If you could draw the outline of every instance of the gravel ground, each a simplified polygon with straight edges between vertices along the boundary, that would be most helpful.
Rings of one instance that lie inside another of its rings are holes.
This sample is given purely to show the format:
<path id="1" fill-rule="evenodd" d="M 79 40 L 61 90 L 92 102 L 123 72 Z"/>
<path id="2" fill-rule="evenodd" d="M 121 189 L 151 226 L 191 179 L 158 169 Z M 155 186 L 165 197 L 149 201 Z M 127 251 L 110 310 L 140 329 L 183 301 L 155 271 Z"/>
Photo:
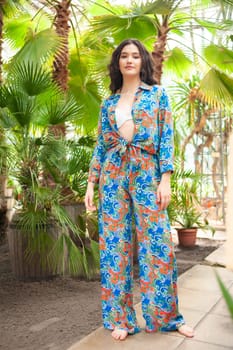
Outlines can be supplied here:
<path id="1" fill-rule="evenodd" d="M 0 345 L 0 350 L 66 350 L 73 344 L 97 328 L 101 325 L 100 287 L 99 280 L 88 281 L 66 277 L 64 278 L 58 277 L 51 280 L 38 282 L 22 282 L 15 280 L 11 272 L 9 258 L 8 245 L 0 245 L 0 322 L 1 326 Z M 176 246 L 176 254 L 177 258 L 179 275 L 196 264 L 205 263 L 203 259 L 219 246 L 222 242 L 212 242 L 203 240 L 193 249 L 181 249 Z M 139 283 L 136 277 L 134 289 L 135 303 L 140 301 Z M 135 277 L 137 274 L 137 266 L 135 266 Z"/>

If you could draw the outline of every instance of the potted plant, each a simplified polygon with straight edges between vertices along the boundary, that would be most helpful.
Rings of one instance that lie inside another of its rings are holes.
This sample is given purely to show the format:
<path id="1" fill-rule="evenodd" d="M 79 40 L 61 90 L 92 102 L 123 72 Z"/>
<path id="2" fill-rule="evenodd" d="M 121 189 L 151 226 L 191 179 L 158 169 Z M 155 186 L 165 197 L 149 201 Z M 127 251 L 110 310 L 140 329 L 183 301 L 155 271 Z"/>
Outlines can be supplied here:
<path id="1" fill-rule="evenodd" d="M 63 205 L 66 199 L 67 192 L 63 189 L 70 184 L 64 184 L 63 171 L 70 159 L 69 142 L 64 137 L 50 134 L 50 126 L 62 123 L 69 122 L 78 116 L 79 108 L 73 97 L 62 93 L 52 81 L 50 74 L 43 65 L 32 62 L 17 62 L 12 68 L 5 83 L 0 87 L 0 122 L 8 141 L 7 161 L 8 165 L 8 172 L 17 184 L 17 190 L 19 194 L 17 198 L 17 210 L 8 231 L 8 238 L 13 271 L 18 278 L 23 279 L 33 278 L 38 279 L 67 271 L 80 275 L 90 277 L 92 270 L 89 269 L 89 261 L 98 261 L 98 245 L 94 240 L 90 240 L 88 246 L 85 246 L 85 233 L 80 230 L 65 209 Z M 75 235 L 79 245 L 71 238 Z M 82 174 L 82 184 L 86 175 Z M 77 186 L 78 178 L 73 179 Z"/>
<path id="2" fill-rule="evenodd" d="M 196 237 L 198 228 L 205 230 L 211 229 L 210 230 L 214 231 L 212 227 L 209 224 L 206 218 L 203 217 L 202 209 L 200 205 L 198 194 L 198 189 L 202 176 L 199 174 L 194 173 L 190 170 L 176 170 L 173 175 L 171 184 L 172 188 L 172 196 L 171 201 L 168 208 L 168 213 L 171 224 L 175 226 L 178 234 L 178 238 L 180 246 L 187 247 L 194 247 L 196 242 Z"/>

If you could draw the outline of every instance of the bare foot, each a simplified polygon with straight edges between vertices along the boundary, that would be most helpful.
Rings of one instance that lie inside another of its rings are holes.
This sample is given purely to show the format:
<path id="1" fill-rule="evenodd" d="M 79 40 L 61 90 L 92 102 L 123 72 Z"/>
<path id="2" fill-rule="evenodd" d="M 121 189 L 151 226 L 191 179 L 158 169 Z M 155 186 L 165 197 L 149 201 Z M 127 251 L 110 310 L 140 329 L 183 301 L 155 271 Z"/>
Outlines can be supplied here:
<path id="1" fill-rule="evenodd" d="M 194 332 L 193 328 L 190 327 L 184 324 L 185 325 L 183 325 L 178 328 L 178 332 L 183 335 L 190 338 L 194 336 Z"/>
<path id="2" fill-rule="evenodd" d="M 125 330 L 120 329 L 116 328 L 111 332 L 113 333 L 111 333 L 113 338 L 116 340 L 125 340 L 128 335 L 128 332 Z"/>

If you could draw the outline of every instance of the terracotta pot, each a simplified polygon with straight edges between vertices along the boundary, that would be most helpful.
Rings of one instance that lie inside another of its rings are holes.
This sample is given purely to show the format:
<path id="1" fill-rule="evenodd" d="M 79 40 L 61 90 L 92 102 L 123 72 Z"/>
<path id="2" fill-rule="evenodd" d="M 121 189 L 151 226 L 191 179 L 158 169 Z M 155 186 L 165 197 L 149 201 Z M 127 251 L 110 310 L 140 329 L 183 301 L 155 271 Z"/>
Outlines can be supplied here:
<path id="1" fill-rule="evenodd" d="M 178 234 L 179 245 L 183 247 L 186 247 L 190 248 L 195 246 L 196 242 L 197 228 L 178 228 L 180 229 L 176 229 Z"/>

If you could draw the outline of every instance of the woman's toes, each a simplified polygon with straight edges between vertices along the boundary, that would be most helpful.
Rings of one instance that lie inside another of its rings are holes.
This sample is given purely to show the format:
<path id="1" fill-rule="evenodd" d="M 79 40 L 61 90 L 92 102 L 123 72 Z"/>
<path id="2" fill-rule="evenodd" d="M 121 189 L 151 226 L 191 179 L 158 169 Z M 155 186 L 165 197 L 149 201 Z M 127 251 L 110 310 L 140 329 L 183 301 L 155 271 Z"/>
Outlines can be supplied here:
<path id="1" fill-rule="evenodd" d="M 112 334 L 111 332 L 113 338 L 117 340 L 125 340 L 128 334 L 129 333 L 125 330 L 115 328 L 112 332 Z"/>
<path id="2" fill-rule="evenodd" d="M 182 324 L 182 326 L 178 328 L 178 332 L 183 335 L 187 337 L 191 337 L 190 338 L 194 336 L 194 332 L 193 328 L 190 327 L 184 324 L 183 326 Z"/>

